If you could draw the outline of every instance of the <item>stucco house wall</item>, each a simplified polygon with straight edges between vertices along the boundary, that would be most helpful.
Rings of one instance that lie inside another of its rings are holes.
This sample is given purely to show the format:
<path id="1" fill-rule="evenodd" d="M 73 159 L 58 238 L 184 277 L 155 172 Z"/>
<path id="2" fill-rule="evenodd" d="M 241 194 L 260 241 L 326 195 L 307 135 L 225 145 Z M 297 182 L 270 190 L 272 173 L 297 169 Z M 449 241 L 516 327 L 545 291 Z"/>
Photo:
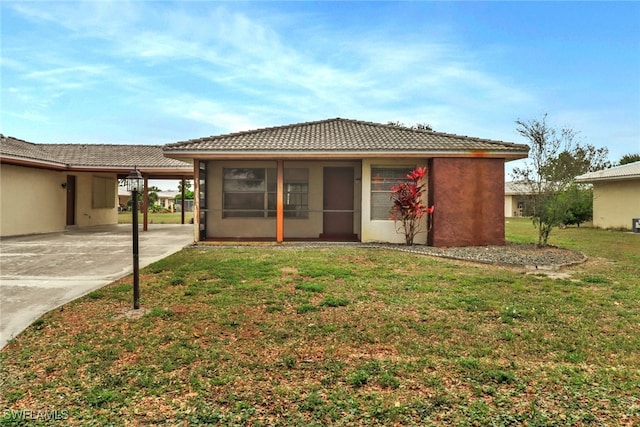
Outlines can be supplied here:
<path id="1" fill-rule="evenodd" d="M 299 239 L 316 238 L 323 233 L 323 168 L 351 166 L 354 170 L 354 221 L 353 234 L 357 236 L 364 242 L 381 242 L 404 243 L 404 235 L 396 230 L 396 223 L 392 220 L 371 220 L 371 167 L 404 167 L 407 173 L 413 169 L 427 164 L 427 159 L 403 159 L 373 158 L 360 161 L 284 161 L 284 168 L 305 168 L 309 169 L 308 218 L 284 218 L 284 239 Z M 276 168 L 276 161 L 207 161 L 207 238 L 241 238 L 274 238 L 276 231 L 276 218 L 222 218 L 223 185 L 223 168 Z M 426 229 L 415 238 L 415 244 L 427 244 Z M 427 198 L 426 192 L 423 198 L 426 204 Z"/>
<path id="2" fill-rule="evenodd" d="M 276 232 L 276 218 L 223 218 L 222 212 L 223 194 L 223 168 L 276 168 L 278 162 L 272 161 L 207 161 L 206 196 L 207 213 L 206 217 L 207 225 L 207 238 L 275 238 Z M 320 162 L 314 161 L 284 161 L 284 168 L 303 168 L 308 169 L 308 205 L 309 213 L 307 218 L 284 218 L 284 237 L 289 239 L 304 238 L 317 238 L 323 231 L 323 168 L 328 167 L 337 167 L 346 166 L 353 167 L 355 175 L 354 201 L 357 211 L 354 217 L 354 225 L 353 234 L 360 234 L 360 192 L 361 170 L 360 163 L 351 161 L 347 162 L 333 161 Z"/>
<path id="3" fill-rule="evenodd" d="M 505 195 L 504 198 L 504 213 L 505 217 L 514 217 L 519 216 L 517 213 L 517 196 L 509 195 Z"/>
<path id="4" fill-rule="evenodd" d="M 100 173 L 96 174 L 90 173 L 75 173 L 76 179 L 76 226 L 83 227 L 113 224 L 118 224 L 118 196 L 117 187 L 118 183 L 116 174 L 108 174 Z M 93 198 L 96 196 L 94 190 L 94 177 L 98 177 L 107 178 L 113 194 L 112 206 L 107 208 L 96 208 L 93 204 Z"/>
<path id="5" fill-rule="evenodd" d="M 66 226 L 67 210 L 67 190 L 61 185 L 67 181 L 68 174 L 76 177 L 75 226 L 84 227 L 117 223 L 117 196 L 114 197 L 113 208 L 94 208 L 92 203 L 93 191 L 93 176 L 100 176 L 113 179 L 114 183 L 118 183 L 115 174 L 97 174 L 82 172 L 70 174 L 63 171 L 55 171 L 37 168 L 12 165 L 2 165 L 0 171 L 2 184 L 1 201 L 1 228 L 0 233 L 1 237 L 65 231 Z"/>
<path id="6" fill-rule="evenodd" d="M 602 228 L 611 228 L 632 229 L 632 218 L 640 218 L 640 162 L 635 162 L 581 175 L 575 178 L 576 183 L 593 184 L 593 225 Z"/>
<path id="7" fill-rule="evenodd" d="M 433 226 L 428 243 L 433 246 L 458 246 L 505 245 L 503 206 L 504 202 L 504 191 L 487 191 L 488 188 L 497 188 L 496 183 L 504 182 L 504 160 L 488 158 L 434 158 L 430 161 L 429 204 L 435 206 L 433 217 Z"/>
<path id="8" fill-rule="evenodd" d="M 411 159 L 374 158 L 362 160 L 362 242 L 385 242 L 403 244 L 405 241 L 404 235 L 402 231 L 398 232 L 396 228 L 396 223 L 392 220 L 375 220 L 371 219 L 371 184 L 372 182 L 371 171 L 373 167 L 406 167 L 407 173 L 416 168 L 427 165 L 428 161 L 421 158 Z M 424 232 L 419 233 L 414 240 L 415 244 L 427 244 L 426 216 L 425 218 Z M 427 202 L 427 191 L 423 196 L 425 205 Z M 391 209 L 391 200 L 388 207 Z M 426 177 L 428 181 L 429 171 Z"/>
<path id="9" fill-rule="evenodd" d="M 632 218 L 640 218 L 640 179 L 633 180 L 604 182 L 595 182 L 593 186 L 593 225 L 602 228 L 614 228 L 631 229 L 632 223 Z"/>
<path id="10" fill-rule="evenodd" d="M 66 223 L 66 190 L 60 185 L 66 181 L 66 173 L 56 171 L 11 165 L 1 165 L 0 170 L 0 180 L 2 187 L 0 194 L 0 237 L 63 231 Z"/>

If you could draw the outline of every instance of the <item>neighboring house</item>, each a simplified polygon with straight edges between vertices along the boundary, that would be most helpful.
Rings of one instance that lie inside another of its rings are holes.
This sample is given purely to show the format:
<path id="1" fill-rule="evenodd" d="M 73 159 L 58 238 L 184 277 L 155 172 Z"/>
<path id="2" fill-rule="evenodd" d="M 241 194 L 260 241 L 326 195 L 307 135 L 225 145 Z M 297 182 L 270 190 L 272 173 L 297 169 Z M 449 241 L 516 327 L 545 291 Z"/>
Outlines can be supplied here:
<path id="1" fill-rule="evenodd" d="M 157 204 L 163 208 L 169 210 L 170 212 L 174 212 L 175 197 L 179 194 L 178 191 L 160 191 L 156 193 L 158 197 Z"/>
<path id="2" fill-rule="evenodd" d="M 156 193 L 158 196 L 158 200 L 157 204 L 171 212 L 180 212 L 182 207 L 180 199 L 176 203 L 176 197 L 181 195 L 180 191 L 174 190 L 169 190 L 167 191 L 160 191 Z M 185 199 L 185 212 L 193 211 L 193 200 Z"/>
<path id="3" fill-rule="evenodd" d="M 438 246 L 504 245 L 504 162 L 527 157 L 529 147 L 525 145 L 338 118 L 202 138 L 165 145 L 165 156 L 194 163 L 195 201 L 196 240 L 221 239 L 262 239 L 276 241 L 314 239 L 403 243 L 404 239 L 389 216 L 389 189 L 414 168 L 427 165 L 429 169 L 426 202 L 435 206 L 431 231 L 416 237 L 416 243 Z"/>
<path id="4" fill-rule="evenodd" d="M 118 210 L 128 210 L 129 201 L 131 198 L 131 192 L 126 189 L 128 188 L 121 186 L 119 186 L 117 190 L 118 192 Z"/>
<path id="5" fill-rule="evenodd" d="M 134 167 L 138 168 L 146 179 L 193 179 L 193 169 L 191 165 L 163 156 L 161 146 L 142 145 L 38 144 L 0 135 L 0 237 L 63 231 L 67 226 L 83 227 L 99 225 L 117 224 L 118 198 L 118 179 L 125 178 Z"/>
<path id="6" fill-rule="evenodd" d="M 531 191 L 526 185 L 512 182 L 505 182 L 505 196 L 504 213 L 505 217 L 525 217 L 530 216 L 533 214 L 530 201 L 531 197 Z"/>
<path id="7" fill-rule="evenodd" d="M 180 192 L 176 190 L 169 190 L 165 191 L 160 191 L 156 192 L 158 199 L 156 204 L 171 212 L 180 212 L 182 207 L 180 202 L 176 202 L 175 198 L 180 195 Z M 119 205 L 122 210 L 127 210 L 129 207 L 129 202 L 132 194 L 124 187 L 118 187 L 118 193 Z M 185 201 L 185 212 L 193 211 L 193 200 L 187 199 Z"/>
<path id="8" fill-rule="evenodd" d="M 640 218 L 640 162 L 632 163 L 582 175 L 575 178 L 576 182 L 593 184 L 593 225 L 600 228 L 631 229 L 633 218 Z M 640 228 L 639 223 L 636 228 Z"/>

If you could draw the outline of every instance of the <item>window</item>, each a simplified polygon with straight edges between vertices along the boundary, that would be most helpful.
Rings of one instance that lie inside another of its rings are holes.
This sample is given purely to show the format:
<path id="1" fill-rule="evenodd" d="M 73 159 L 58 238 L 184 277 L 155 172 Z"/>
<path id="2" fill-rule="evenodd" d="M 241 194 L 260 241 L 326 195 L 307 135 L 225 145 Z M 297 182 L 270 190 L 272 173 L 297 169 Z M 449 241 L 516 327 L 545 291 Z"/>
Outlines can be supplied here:
<path id="1" fill-rule="evenodd" d="M 390 210 L 392 206 L 390 199 L 390 188 L 400 182 L 408 182 L 409 180 L 406 175 L 410 173 L 416 167 L 404 166 L 400 167 L 372 167 L 371 172 L 371 220 L 388 220 L 390 216 Z"/>
<path id="2" fill-rule="evenodd" d="M 92 208 L 97 209 L 108 209 L 115 208 L 116 204 L 116 181 L 114 178 L 95 176 L 94 175 L 92 183 Z"/>
<path id="3" fill-rule="evenodd" d="M 277 208 L 277 173 L 275 168 L 224 168 L 223 173 L 223 218 L 256 218 L 275 217 Z M 284 173 L 284 215 L 288 218 L 308 218 L 308 169 L 298 168 L 285 168 Z"/>
<path id="4" fill-rule="evenodd" d="M 229 169 L 225 168 L 223 171 L 223 217 L 264 217 L 266 184 L 265 168 L 233 168 Z"/>

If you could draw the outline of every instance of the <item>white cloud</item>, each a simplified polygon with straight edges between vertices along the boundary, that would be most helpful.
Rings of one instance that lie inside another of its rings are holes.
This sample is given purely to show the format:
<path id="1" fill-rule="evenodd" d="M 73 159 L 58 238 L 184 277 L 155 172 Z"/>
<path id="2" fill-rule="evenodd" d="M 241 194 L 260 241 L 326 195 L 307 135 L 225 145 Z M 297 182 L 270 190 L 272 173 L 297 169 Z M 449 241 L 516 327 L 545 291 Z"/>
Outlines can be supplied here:
<path id="1" fill-rule="evenodd" d="M 46 9 L 35 3 L 23 3 L 13 6 L 14 10 L 31 20 L 61 26 L 71 33 L 63 38 L 82 49 L 83 43 L 99 42 L 104 52 L 98 63 L 91 54 L 80 64 L 69 49 L 31 69 L 24 77 L 49 87 L 49 91 L 78 90 L 89 86 L 97 80 L 108 80 L 114 94 L 131 104 L 143 104 L 158 109 L 159 114 L 169 114 L 209 125 L 224 132 L 241 130 L 299 120 L 312 120 L 338 116 L 380 121 L 401 120 L 410 123 L 427 121 L 437 129 L 451 131 L 477 124 L 473 112 L 491 109 L 494 115 L 511 115 L 514 107 L 535 102 L 533 96 L 483 65 L 479 53 L 470 54 L 465 47 L 442 40 L 421 40 L 416 36 L 405 40 L 391 39 L 384 31 L 350 32 L 316 23 L 307 30 L 294 24 L 286 14 L 266 15 L 264 7 L 258 12 L 232 4 L 202 3 L 175 4 L 117 1 L 113 2 L 48 3 Z M 295 34 L 284 33 L 282 28 L 295 28 Z"/>
<path id="2" fill-rule="evenodd" d="M 154 104 L 166 114 L 208 124 L 219 133 L 226 133 L 252 129 L 262 126 L 251 120 L 248 114 L 237 114 L 230 112 L 228 106 L 222 103 L 218 103 L 207 99 L 186 95 L 176 95 L 178 96 L 167 98 L 160 98 L 155 100 Z"/>
<path id="3" fill-rule="evenodd" d="M 34 71 L 27 73 L 23 76 L 26 79 L 36 81 L 36 83 L 46 87 L 49 90 L 65 90 L 72 89 L 76 90 L 85 88 L 88 86 L 95 84 L 96 80 L 108 75 L 110 67 L 102 65 L 75 65 L 38 71 Z"/>

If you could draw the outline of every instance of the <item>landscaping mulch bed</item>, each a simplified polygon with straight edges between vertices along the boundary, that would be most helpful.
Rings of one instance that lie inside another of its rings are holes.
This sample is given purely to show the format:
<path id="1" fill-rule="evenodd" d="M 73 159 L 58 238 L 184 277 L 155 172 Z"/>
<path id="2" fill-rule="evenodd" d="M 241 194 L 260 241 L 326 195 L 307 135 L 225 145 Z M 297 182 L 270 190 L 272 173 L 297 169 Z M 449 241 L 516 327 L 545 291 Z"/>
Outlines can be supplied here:
<path id="1" fill-rule="evenodd" d="M 587 257 L 582 253 L 551 246 L 541 248 L 534 244 L 509 243 L 504 246 L 459 247 L 443 248 L 424 246 L 414 246 L 410 247 L 394 245 L 375 245 L 382 247 L 433 256 L 491 264 L 520 267 L 532 269 L 555 269 L 584 262 Z"/>

